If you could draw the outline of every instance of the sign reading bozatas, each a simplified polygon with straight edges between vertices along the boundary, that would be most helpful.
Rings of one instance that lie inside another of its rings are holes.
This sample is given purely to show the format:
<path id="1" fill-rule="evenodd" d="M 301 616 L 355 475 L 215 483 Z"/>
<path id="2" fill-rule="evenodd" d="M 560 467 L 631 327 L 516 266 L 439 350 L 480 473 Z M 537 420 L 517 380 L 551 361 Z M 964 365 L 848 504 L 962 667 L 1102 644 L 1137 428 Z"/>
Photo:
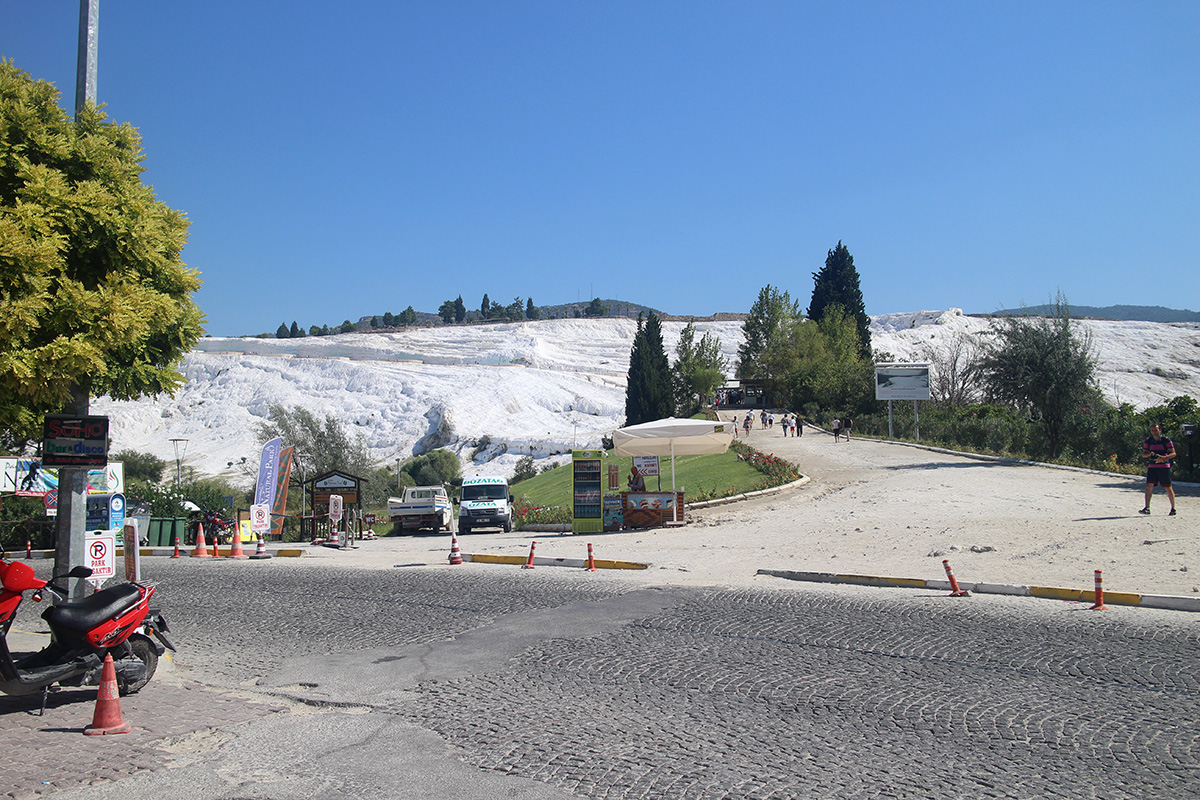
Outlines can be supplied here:
<path id="1" fill-rule="evenodd" d="M 107 465 L 107 455 L 109 420 L 103 416 L 46 415 L 44 425 L 42 467 L 102 467 Z"/>

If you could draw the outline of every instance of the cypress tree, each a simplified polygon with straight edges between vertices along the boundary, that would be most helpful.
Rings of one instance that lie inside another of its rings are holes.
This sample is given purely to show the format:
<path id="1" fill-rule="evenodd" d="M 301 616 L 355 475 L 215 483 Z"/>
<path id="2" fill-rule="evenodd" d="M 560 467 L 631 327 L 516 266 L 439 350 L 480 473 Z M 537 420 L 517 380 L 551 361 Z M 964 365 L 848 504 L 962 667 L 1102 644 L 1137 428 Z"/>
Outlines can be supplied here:
<path id="1" fill-rule="evenodd" d="M 650 312 L 644 323 L 639 315 L 633 347 L 631 351 L 626 403 L 626 425 L 634 425 L 672 416 L 674 408 L 672 378 L 663 342 L 660 322 L 654 313 Z"/>
<path id="2" fill-rule="evenodd" d="M 864 357 L 870 357 L 872 353 L 868 319 L 860 286 L 859 276 L 854 265 L 853 257 L 840 240 L 835 249 L 828 251 L 825 265 L 818 273 L 813 273 L 814 287 L 807 314 L 810 320 L 821 322 L 828 307 L 835 304 L 842 306 L 847 315 L 854 318 L 859 335 L 861 351 Z"/>

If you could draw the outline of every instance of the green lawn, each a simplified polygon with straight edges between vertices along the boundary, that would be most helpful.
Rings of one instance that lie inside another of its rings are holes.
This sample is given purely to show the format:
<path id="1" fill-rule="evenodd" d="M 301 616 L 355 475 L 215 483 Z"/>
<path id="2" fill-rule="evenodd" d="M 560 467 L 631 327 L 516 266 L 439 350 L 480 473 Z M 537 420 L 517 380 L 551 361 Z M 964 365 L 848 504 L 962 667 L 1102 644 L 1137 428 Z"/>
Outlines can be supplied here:
<path id="1" fill-rule="evenodd" d="M 761 488 L 765 476 L 745 462 L 738 460 L 736 452 L 729 450 L 722 454 L 689 456 L 677 456 L 675 460 L 675 483 L 678 490 L 685 491 L 687 502 L 728 496 Z M 525 497 L 535 505 L 571 508 L 571 468 L 568 464 L 519 483 L 511 488 L 516 497 Z M 602 475 L 606 494 L 626 490 L 632 458 L 614 456 L 611 451 L 606 451 Z M 646 478 L 647 491 L 671 491 L 671 473 L 670 458 L 660 458 L 662 476 Z M 607 469 L 610 464 L 618 465 L 621 477 L 619 490 L 608 490 Z"/>

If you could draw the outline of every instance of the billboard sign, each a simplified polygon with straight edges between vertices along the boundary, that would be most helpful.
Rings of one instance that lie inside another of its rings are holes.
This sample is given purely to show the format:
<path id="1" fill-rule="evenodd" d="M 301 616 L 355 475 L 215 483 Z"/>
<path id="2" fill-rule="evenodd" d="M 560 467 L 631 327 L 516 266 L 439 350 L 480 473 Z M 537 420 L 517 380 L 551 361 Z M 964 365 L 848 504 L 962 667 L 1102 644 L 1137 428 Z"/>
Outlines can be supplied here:
<path id="1" fill-rule="evenodd" d="M 45 415 L 42 465 L 46 467 L 107 467 L 109 419 L 105 416 Z"/>
<path id="2" fill-rule="evenodd" d="M 928 364 L 882 364 L 875 367 L 876 389 L 875 396 L 877 400 L 931 400 Z"/>
<path id="3" fill-rule="evenodd" d="M 58 487 L 58 469 L 44 467 L 38 459 L 18 458 L 0 458 L 0 493 L 11 493 L 20 496 L 44 496 L 49 492 L 56 492 Z M 88 469 L 87 490 L 89 495 L 119 493 L 124 491 L 122 462 L 109 462 L 105 468 Z"/>

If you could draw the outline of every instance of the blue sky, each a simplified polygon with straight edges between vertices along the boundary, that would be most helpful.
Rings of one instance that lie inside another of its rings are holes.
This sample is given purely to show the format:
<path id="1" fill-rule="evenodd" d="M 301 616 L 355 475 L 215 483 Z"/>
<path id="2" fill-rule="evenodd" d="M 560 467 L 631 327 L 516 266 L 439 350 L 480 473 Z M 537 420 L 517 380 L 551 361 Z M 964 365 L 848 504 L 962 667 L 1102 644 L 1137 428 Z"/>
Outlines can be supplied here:
<path id="1" fill-rule="evenodd" d="M 192 221 L 185 259 L 205 280 L 198 297 L 211 335 L 256 334 L 296 320 L 303 328 L 413 307 L 426 312 L 461 294 L 467 306 L 531 297 L 539 305 L 619 297 L 682 315 L 747 310 L 767 283 L 786 289 L 805 307 L 827 252 L 842 240 L 854 256 L 869 314 L 960 307 L 971 313 L 1045 302 L 1060 289 L 1076 305 L 1138 304 L 1200 309 L 1200 3 L 1192 2 L 544 2 L 293 2 L 101 0 L 98 94 L 111 118 L 137 126 L 144 139 L 148 184 Z M 63 106 L 73 108 L 78 18 L 77 0 L 0 0 L 0 55 L 63 91 Z"/>

